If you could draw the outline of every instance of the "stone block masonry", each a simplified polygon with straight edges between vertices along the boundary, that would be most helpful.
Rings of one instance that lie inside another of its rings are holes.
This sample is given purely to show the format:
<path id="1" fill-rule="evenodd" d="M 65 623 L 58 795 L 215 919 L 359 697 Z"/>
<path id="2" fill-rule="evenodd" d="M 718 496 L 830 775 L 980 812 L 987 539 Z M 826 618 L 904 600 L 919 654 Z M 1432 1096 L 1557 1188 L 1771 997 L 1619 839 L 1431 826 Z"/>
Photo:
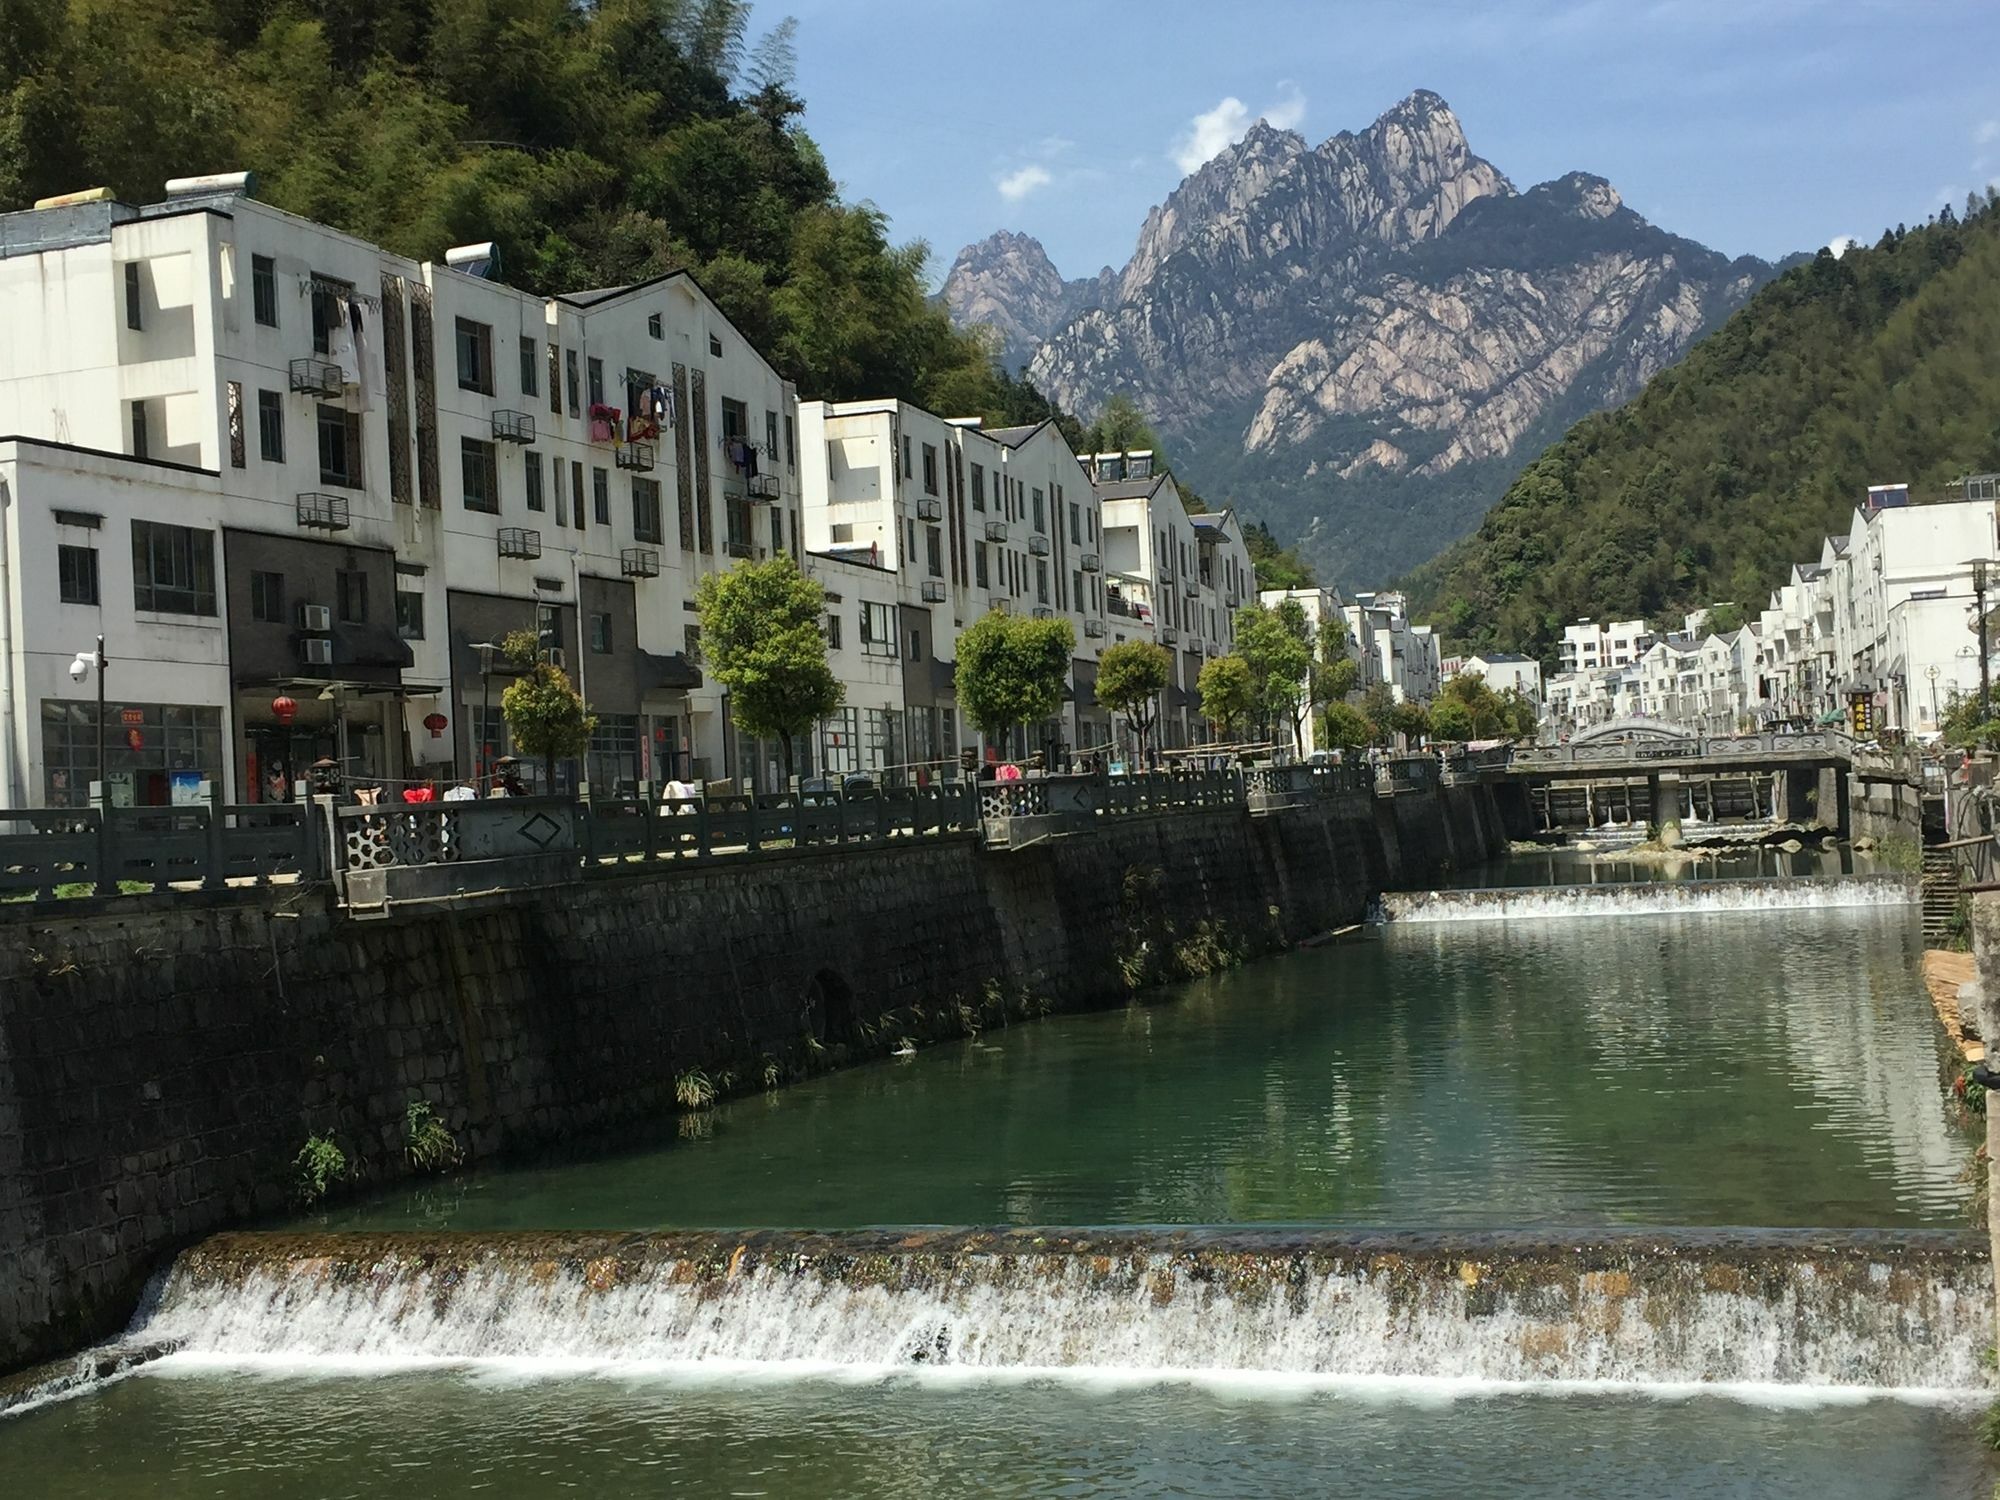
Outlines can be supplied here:
<path id="1" fill-rule="evenodd" d="M 1381 889 L 1426 883 L 1505 848 L 1490 789 L 1470 786 L 1378 798 L 1360 793 L 1257 816 L 1236 808 L 1127 817 L 1025 850 L 991 852 L 972 836 L 627 873 L 356 922 L 311 887 L 77 903 L 76 914 L 0 908 L 0 1368 L 53 1355 L 120 1326 L 149 1271 L 193 1238 L 286 1209 L 306 1137 L 331 1135 L 367 1183 L 407 1175 L 403 1121 L 411 1101 L 425 1100 L 476 1162 L 673 1110 L 676 1078 L 695 1069 L 748 1086 L 884 1051 L 896 1037 L 956 1035 L 964 1005 L 976 1019 L 1112 1004 L 1174 966 L 1158 959 L 1196 935 L 1232 956 L 1256 955 L 1361 917 Z"/>

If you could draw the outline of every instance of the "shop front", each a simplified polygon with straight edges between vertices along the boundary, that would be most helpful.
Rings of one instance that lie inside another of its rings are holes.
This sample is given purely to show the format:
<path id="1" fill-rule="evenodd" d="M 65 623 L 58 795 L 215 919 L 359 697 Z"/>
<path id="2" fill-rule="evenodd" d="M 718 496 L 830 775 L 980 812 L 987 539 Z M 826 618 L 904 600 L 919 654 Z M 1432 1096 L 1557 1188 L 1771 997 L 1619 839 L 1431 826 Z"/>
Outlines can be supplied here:
<path id="1" fill-rule="evenodd" d="M 91 783 L 102 776 L 112 806 L 167 806 L 200 802 L 202 784 L 220 779 L 224 766 L 222 709 L 216 706 L 106 702 L 101 736 L 95 700 L 43 699 L 40 705 L 43 777 L 42 796 L 49 807 L 88 807 Z"/>

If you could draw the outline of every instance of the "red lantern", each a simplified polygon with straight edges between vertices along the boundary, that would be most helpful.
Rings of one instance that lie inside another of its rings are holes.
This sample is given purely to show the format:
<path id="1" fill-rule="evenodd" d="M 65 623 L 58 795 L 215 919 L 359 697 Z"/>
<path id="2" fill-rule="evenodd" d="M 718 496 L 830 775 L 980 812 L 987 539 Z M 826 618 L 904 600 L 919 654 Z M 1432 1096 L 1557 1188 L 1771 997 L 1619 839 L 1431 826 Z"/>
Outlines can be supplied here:
<path id="1" fill-rule="evenodd" d="M 432 738 L 440 738 L 443 732 L 448 725 L 448 719 L 440 713 L 432 712 L 425 717 L 422 722 Z"/>
<path id="2" fill-rule="evenodd" d="M 144 747 L 143 733 L 140 729 L 134 728 L 127 731 L 127 740 L 128 748 L 135 753 L 141 751 Z"/>
<path id="3" fill-rule="evenodd" d="M 294 719 L 298 706 L 295 700 L 287 695 L 280 695 L 272 700 L 271 709 L 278 722 L 284 726 L 289 726 Z"/>

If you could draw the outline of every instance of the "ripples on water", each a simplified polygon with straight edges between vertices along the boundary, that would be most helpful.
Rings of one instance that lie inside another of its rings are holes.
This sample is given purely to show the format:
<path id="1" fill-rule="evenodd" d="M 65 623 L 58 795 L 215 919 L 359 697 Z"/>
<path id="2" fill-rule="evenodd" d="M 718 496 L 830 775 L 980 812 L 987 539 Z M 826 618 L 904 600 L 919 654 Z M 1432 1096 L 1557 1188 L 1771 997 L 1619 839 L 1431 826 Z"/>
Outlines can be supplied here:
<path id="1" fill-rule="evenodd" d="M 928 1377 L 693 1381 L 652 1377 L 521 1379 L 499 1371 L 426 1371 L 355 1380 L 278 1374 L 139 1378 L 0 1428 L 0 1492 L 15 1496 L 198 1495 L 284 1500 L 346 1496 L 525 1497 L 557 1493 L 852 1497 L 1317 1495 L 1385 1500 L 1566 1495 L 1621 1500 L 1660 1496 L 1879 1500 L 1984 1493 L 1965 1412 L 1882 1401 L 1797 1407 L 1607 1395 L 1413 1399 L 1410 1391 L 1328 1393 L 1257 1384 L 1188 1386 L 1075 1381 L 941 1383 Z"/>
<path id="2" fill-rule="evenodd" d="M 1300 953 L 1191 986 L 1163 1002 L 1015 1028 L 718 1108 L 708 1137 L 556 1167 L 487 1173 L 420 1193 L 399 1192 L 335 1216 L 341 1226 L 558 1227 L 843 1226 L 908 1223 L 1327 1223 L 1461 1226 L 1660 1224 L 1854 1225 L 1963 1223 L 1967 1142 L 1946 1117 L 1932 1020 L 1915 978 L 1919 939 L 1911 909 L 1669 916 L 1583 924 L 1556 920 L 1399 929 L 1361 943 Z"/>

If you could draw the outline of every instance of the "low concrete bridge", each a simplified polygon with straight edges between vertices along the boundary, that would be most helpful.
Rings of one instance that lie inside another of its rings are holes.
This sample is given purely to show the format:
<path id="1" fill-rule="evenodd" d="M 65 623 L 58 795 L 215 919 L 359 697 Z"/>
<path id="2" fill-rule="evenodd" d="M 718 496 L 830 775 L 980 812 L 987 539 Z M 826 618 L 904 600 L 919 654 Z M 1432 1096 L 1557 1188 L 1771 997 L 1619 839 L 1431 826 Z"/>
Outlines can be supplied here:
<path id="1" fill-rule="evenodd" d="M 1843 834 L 1849 830 L 1849 774 L 1857 769 L 1856 740 L 1839 728 L 1706 736 L 1654 720 L 1620 720 L 1596 727 L 1562 745 L 1515 748 L 1504 771 L 1505 780 L 1524 787 L 1537 822 L 1544 828 L 1644 821 L 1656 825 L 1676 824 L 1687 814 L 1711 819 L 1776 817 L 1797 823 L 1813 819 Z"/>

